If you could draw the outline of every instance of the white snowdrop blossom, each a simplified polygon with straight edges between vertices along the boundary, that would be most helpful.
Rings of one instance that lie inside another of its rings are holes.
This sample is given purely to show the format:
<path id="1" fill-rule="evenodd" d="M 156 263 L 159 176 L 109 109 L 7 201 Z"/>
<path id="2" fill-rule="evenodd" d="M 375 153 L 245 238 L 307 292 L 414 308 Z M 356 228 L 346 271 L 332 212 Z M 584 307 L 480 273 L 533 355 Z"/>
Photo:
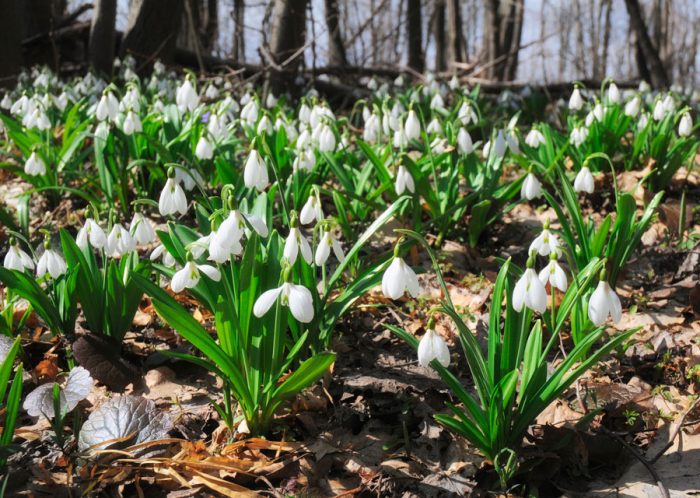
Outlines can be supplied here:
<path id="1" fill-rule="evenodd" d="M 37 176 L 46 174 L 46 166 L 44 162 L 41 157 L 40 158 L 34 150 L 24 164 L 24 172 L 29 175 L 33 176 Z"/>
<path id="2" fill-rule="evenodd" d="M 285 241 L 283 255 L 288 261 L 290 265 L 294 265 L 294 264 L 300 251 L 303 258 L 308 264 L 311 264 L 313 259 L 311 247 L 305 236 L 303 235 L 298 227 L 294 226 L 290 228 L 290 232 Z"/>
<path id="3" fill-rule="evenodd" d="M 103 248 L 107 243 L 107 237 L 104 231 L 95 220 L 88 217 L 76 236 L 76 244 L 82 249 L 87 248 L 88 243 L 94 248 L 99 249 Z"/>
<path id="4" fill-rule="evenodd" d="M 308 323 L 312 321 L 314 316 L 313 299 L 311 293 L 306 287 L 289 282 L 285 282 L 280 287 L 268 290 L 262 293 L 255 302 L 253 310 L 255 316 L 259 318 L 265 315 L 275 303 L 278 298 L 283 306 L 288 306 L 294 318 L 302 323 Z"/>
<path id="5" fill-rule="evenodd" d="M 587 166 L 583 166 L 579 171 L 576 176 L 574 182 L 574 190 L 577 192 L 585 192 L 591 195 L 594 191 L 594 179 L 591 172 Z"/>
<path id="6" fill-rule="evenodd" d="M 625 115 L 629 117 L 635 118 L 639 114 L 641 107 L 641 100 L 639 96 L 635 95 L 625 106 L 624 111 Z"/>
<path id="7" fill-rule="evenodd" d="M 126 135 L 131 135 L 136 132 L 142 132 L 143 130 L 141 120 L 137 114 L 130 110 L 127 114 L 124 120 L 122 127 L 123 130 Z"/>
<path id="8" fill-rule="evenodd" d="M 619 104 L 621 100 L 621 94 L 619 89 L 613 81 L 609 86 L 607 92 L 607 98 L 608 102 L 615 104 Z"/>
<path id="9" fill-rule="evenodd" d="M 126 228 L 124 228 L 120 223 L 116 223 L 113 227 L 108 236 L 105 248 L 107 254 L 114 257 L 119 257 L 135 250 L 136 248 L 136 243 L 134 239 Z"/>
<path id="10" fill-rule="evenodd" d="M 168 178 L 159 198 L 159 211 L 162 216 L 166 216 L 174 214 L 178 212 L 182 215 L 186 214 L 187 210 L 187 200 L 184 191 L 178 182 L 173 178 Z"/>
<path id="11" fill-rule="evenodd" d="M 460 128 L 460 129 L 457 135 L 457 144 L 459 153 L 466 155 L 472 153 L 474 148 L 472 139 L 468 131 L 464 128 Z"/>
<path id="12" fill-rule="evenodd" d="M 198 159 L 203 160 L 209 160 L 213 158 L 213 153 L 214 151 L 213 146 L 207 138 L 203 134 L 199 139 L 196 145 L 195 151 L 195 155 Z"/>
<path id="13" fill-rule="evenodd" d="M 395 190 L 398 195 L 402 195 L 406 190 L 410 193 L 415 193 L 415 185 L 414 180 L 412 176 L 408 170 L 402 165 L 400 165 L 397 170 L 395 181 Z"/>
<path id="14" fill-rule="evenodd" d="M 188 111 L 193 112 L 199 105 L 200 98 L 193 86 L 189 78 L 186 78 L 183 83 L 178 89 L 176 93 L 176 103 L 181 113 L 182 112 Z"/>
<path id="15" fill-rule="evenodd" d="M 545 138 L 543 134 L 537 129 L 533 128 L 528 133 L 525 139 L 525 143 L 529 146 L 533 148 L 537 148 L 541 145 L 545 143 Z"/>
<path id="16" fill-rule="evenodd" d="M 52 249 L 46 248 L 40 257 L 36 267 L 36 274 L 39 279 L 48 273 L 51 277 L 55 279 L 66 273 L 67 269 L 66 263 L 62 256 Z"/>
<path id="17" fill-rule="evenodd" d="M 521 199 L 532 200 L 541 196 L 542 194 L 542 187 L 540 182 L 534 174 L 528 173 L 521 187 Z"/>
<path id="18" fill-rule="evenodd" d="M 214 266 L 203 264 L 197 264 L 193 261 L 188 261 L 183 268 L 176 272 L 173 276 L 171 283 L 171 288 L 173 292 L 178 293 L 184 290 L 193 288 L 198 284 L 201 277 L 200 272 L 203 273 L 212 280 L 218 282 L 221 278 L 220 271 Z"/>
<path id="19" fill-rule="evenodd" d="M 431 361 L 436 359 L 443 367 L 448 367 L 450 363 L 450 355 L 448 346 L 442 337 L 431 328 L 429 328 L 420 340 L 417 351 L 418 361 L 420 365 L 427 368 L 430 365 Z"/>
<path id="20" fill-rule="evenodd" d="M 250 224 L 257 233 L 262 237 L 267 237 L 269 231 L 263 219 L 255 215 L 242 213 L 238 210 L 232 210 L 216 231 L 212 234 L 208 244 L 209 254 L 209 260 L 221 263 L 227 261 L 233 256 L 237 256 L 241 254 L 243 250 L 241 242 L 247 227 L 246 222 Z"/>
<path id="21" fill-rule="evenodd" d="M 255 188 L 262 193 L 269 183 L 269 179 L 267 169 L 265 163 L 256 149 L 252 149 L 246 161 L 244 168 L 244 183 L 247 188 Z"/>
<path id="22" fill-rule="evenodd" d="M 538 275 L 533 268 L 528 267 L 516 284 L 513 293 L 513 308 L 520 313 L 524 306 L 539 313 L 543 313 L 546 309 L 547 297 L 546 291 L 544 286 L 540 280 Z"/>
<path id="23" fill-rule="evenodd" d="M 330 229 L 326 229 L 323 233 L 316 249 L 314 261 L 317 266 L 321 266 L 325 264 L 332 250 L 340 264 L 345 260 L 345 255 L 341 245 Z"/>
<path id="24" fill-rule="evenodd" d="M 406 138 L 408 141 L 420 139 L 420 130 L 421 132 L 420 122 L 414 110 L 412 108 L 409 112 L 404 125 L 404 131 Z"/>
<path id="25" fill-rule="evenodd" d="M 571 132 L 570 139 L 572 144 L 578 147 L 579 146 L 584 143 L 587 138 L 589 133 L 588 128 L 582 126 L 579 127 L 575 127 Z"/>
<path id="26" fill-rule="evenodd" d="M 321 221 L 324 217 L 320 199 L 316 193 L 312 193 L 308 198 L 300 212 L 299 221 L 302 225 L 308 225 L 315 221 Z"/>
<path id="27" fill-rule="evenodd" d="M 20 248 L 19 244 L 15 243 L 11 243 L 7 253 L 4 258 L 3 265 L 6 269 L 20 271 L 18 272 L 23 272 L 27 269 L 34 270 L 35 266 L 33 259 L 30 255 Z"/>
<path id="28" fill-rule="evenodd" d="M 390 299 L 398 299 L 402 297 L 406 291 L 413 297 L 418 297 L 420 288 L 416 274 L 413 270 L 401 257 L 395 256 L 383 276 L 382 281 L 382 290 L 384 295 Z"/>
<path id="29" fill-rule="evenodd" d="M 560 244 L 555 234 L 549 230 L 549 222 L 547 221 L 544 225 L 542 232 L 532 241 L 528 252 L 536 251 L 540 256 L 547 256 L 554 252 L 556 252 L 560 246 Z"/>
<path id="30" fill-rule="evenodd" d="M 591 296 L 588 305 L 588 316 L 595 326 L 601 326 L 607 319 L 610 315 L 615 323 L 620 322 L 622 312 L 620 299 L 615 292 L 606 281 L 601 279 L 597 287 Z"/>
<path id="31" fill-rule="evenodd" d="M 678 129 L 678 133 L 680 137 L 687 137 L 691 134 L 693 126 L 692 119 L 689 113 L 685 112 L 682 116 L 680 120 Z"/>
<path id="32" fill-rule="evenodd" d="M 577 86 L 573 91 L 570 97 L 568 106 L 571 111 L 577 111 L 583 108 L 584 103 L 580 91 Z"/>
<path id="33" fill-rule="evenodd" d="M 566 274 L 554 257 L 552 257 L 547 265 L 540 271 L 538 276 L 543 286 L 546 286 L 547 282 L 549 282 L 553 288 L 556 288 L 565 293 L 568 287 L 568 282 Z"/>
<path id="34" fill-rule="evenodd" d="M 130 232 L 136 242 L 142 245 L 147 245 L 156 239 L 156 233 L 149 219 L 139 212 L 135 212 L 130 225 Z"/>

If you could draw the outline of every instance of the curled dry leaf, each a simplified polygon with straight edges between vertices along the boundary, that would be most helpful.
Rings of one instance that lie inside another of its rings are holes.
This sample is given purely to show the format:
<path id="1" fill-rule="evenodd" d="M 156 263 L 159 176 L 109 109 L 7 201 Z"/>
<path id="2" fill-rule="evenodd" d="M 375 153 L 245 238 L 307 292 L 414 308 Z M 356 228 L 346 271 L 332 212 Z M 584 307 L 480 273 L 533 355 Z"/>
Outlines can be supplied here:
<path id="1" fill-rule="evenodd" d="M 71 371 L 68 377 L 64 387 L 60 388 L 60 392 L 59 396 L 61 413 L 65 414 L 71 411 L 84 399 L 89 395 L 93 385 L 93 380 L 88 371 L 82 367 L 77 366 Z M 50 382 L 39 386 L 33 391 L 27 395 L 23 406 L 30 416 L 36 417 L 42 415 L 49 419 L 53 419 L 55 415 L 54 409 L 53 390 L 54 383 Z"/>

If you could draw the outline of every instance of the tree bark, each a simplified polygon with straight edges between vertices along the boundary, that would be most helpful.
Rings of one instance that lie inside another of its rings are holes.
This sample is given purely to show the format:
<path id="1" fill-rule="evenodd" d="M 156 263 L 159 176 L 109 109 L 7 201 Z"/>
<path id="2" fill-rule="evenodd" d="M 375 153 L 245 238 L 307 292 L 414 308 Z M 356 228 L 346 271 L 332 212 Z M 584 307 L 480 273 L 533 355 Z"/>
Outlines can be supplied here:
<path id="1" fill-rule="evenodd" d="M 652 43 L 644 21 L 638 0 L 624 0 L 630 20 L 630 26 L 636 37 L 639 52 L 637 57 L 638 63 L 642 59 L 645 67 L 650 79 L 649 83 L 655 88 L 660 88 L 667 87 L 669 83 L 668 77 L 663 64 L 656 49 Z M 642 75 L 642 65 L 638 64 Z"/>
<path id="2" fill-rule="evenodd" d="M 524 0 L 489 0 L 485 7 L 484 43 L 486 50 L 486 62 L 488 66 L 485 77 L 501 81 L 513 81 L 517 74 L 519 51 L 521 39 L 524 10 Z"/>
<path id="3" fill-rule="evenodd" d="M 462 30 L 462 23 L 459 0 L 447 0 L 447 21 L 448 55 L 449 65 L 454 68 L 454 62 L 463 62 L 464 58 Z"/>
<path id="4" fill-rule="evenodd" d="M 302 60 L 306 34 L 306 11 L 308 0 L 274 0 L 272 15 L 273 21 L 271 35 L 270 54 L 276 67 L 272 67 L 268 81 L 268 88 L 275 95 L 280 95 L 285 88 L 285 84 L 293 81 Z"/>
<path id="5" fill-rule="evenodd" d="M 245 39 L 244 34 L 245 12 L 245 0 L 234 0 L 234 8 L 233 17 L 234 21 L 233 42 L 233 58 L 238 62 L 244 62 L 245 58 Z"/>
<path id="6" fill-rule="evenodd" d="M 329 40 L 328 43 L 328 64 L 341 66 L 347 64 L 346 52 L 340 27 L 339 18 L 340 20 L 338 0 L 324 0 L 325 6 L 325 19 L 328 31 Z"/>
<path id="7" fill-rule="evenodd" d="M 408 45 L 408 61 L 407 65 L 418 73 L 422 73 L 425 68 L 425 62 L 423 53 L 422 20 L 422 15 L 421 0 L 408 0 L 407 13 L 407 30 L 406 37 Z"/>
<path id="8" fill-rule="evenodd" d="M 143 64 L 143 69 L 150 69 L 152 63 L 159 59 L 167 63 L 171 61 L 175 51 L 178 32 L 183 11 L 183 0 L 131 0 L 127 23 L 120 49 L 121 57 L 130 54 Z"/>
<path id="9" fill-rule="evenodd" d="M 112 73 L 112 67 L 115 51 L 115 38 L 116 34 L 115 29 L 117 2 L 116 0 L 96 0 L 91 24 L 89 42 L 89 61 L 91 66 L 97 71 L 109 77 Z"/>
<path id="10" fill-rule="evenodd" d="M 3 13 L 0 17 L 0 76 L 3 86 L 9 86 L 13 85 L 21 69 L 23 62 L 22 42 L 23 32 L 23 26 L 20 15 L 19 0 L 0 0 L 0 9 Z"/>
<path id="11" fill-rule="evenodd" d="M 447 68 L 447 61 L 446 38 L 445 30 L 446 18 L 446 9 L 445 0 L 436 0 L 432 20 L 432 31 L 435 41 L 436 60 L 435 69 L 438 72 L 444 72 Z"/>

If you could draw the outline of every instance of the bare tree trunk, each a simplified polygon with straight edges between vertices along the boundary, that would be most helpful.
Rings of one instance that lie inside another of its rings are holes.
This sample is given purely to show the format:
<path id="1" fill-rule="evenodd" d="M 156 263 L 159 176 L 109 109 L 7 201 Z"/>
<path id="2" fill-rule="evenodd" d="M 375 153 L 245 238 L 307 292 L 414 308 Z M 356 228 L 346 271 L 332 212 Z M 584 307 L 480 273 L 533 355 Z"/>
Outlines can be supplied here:
<path id="1" fill-rule="evenodd" d="M 181 22 L 181 28 L 178 33 L 177 46 L 195 52 L 199 52 L 205 55 L 209 55 L 213 51 L 218 27 L 218 8 L 217 0 L 184 0 L 184 11 Z"/>
<path id="2" fill-rule="evenodd" d="M 331 65 L 345 66 L 347 63 L 345 48 L 339 22 L 340 18 L 338 0 L 325 0 L 325 19 L 328 31 L 329 40 L 328 43 L 328 63 Z"/>
<path id="3" fill-rule="evenodd" d="M 121 57 L 130 54 L 149 67 L 158 59 L 167 62 L 171 61 L 175 51 L 177 38 L 184 5 L 183 0 L 131 0 L 127 23 L 120 49 Z"/>
<path id="4" fill-rule="evenodd" d="M 90 30 L 89 45 L 89 62 L 93 69 L 109 77 L 112 73 L 112 65 L 115 53 L 115 29 L 117 2 L 116 0 L 96 0 L 94 6 L 94 11 Z"/>
<path id="5" fill-rule="evenodd" d="M 504 7 L 508 9 L 508 15 L 504 17 L 505 29 L 501 28 L 501 52 L 500 56 L 505 56 L 505 60 L 502 80 L 507 81 L 512 81 L 516 79 L 518 66 L 519 52 L 522 35 L 522 30 L 524 14 L 524 0 L 509 0 Z"/>
<path id="6" fill-rule="evenodd" d="M 637 60 L 643 62 L 639 64 L 641 76 L 643 65 L 647 70 L 650 84 L 655 88 L 667 87 L 669 83 L 667 74 L 656 49 L 652 43 L 644 21 L 638 0 L 624 0 L 630 20 L 630 26 L 637 38 L 638 52 Z"/>
<path id="7" fill-rule="evenodd" d="M 489 0 L 485 8 L 484 45 L 486 49 L 485 60 L 487 64 L 486 77 L 500 81 L 510 81 L 515 79 L 517 73 L 519 50 L 521 38 L 524 10 L 524 0 Z"/>
<path id="8" fill-rule="evenodd" d="M 421 0 L 408 0 L 407 13 L 407 32 L 406 36 L 408 44 L 408 66 L 417 72 L 422 73 L 425 68 L 425 62 L 423 54 Z"/>
<path id="9" fill-rule="evenodd" d="M 432 31 L 435 41 L 435 49 L 436 55 L 435 70 L 438 72 L 444 72 L 447 68 L 446 37 L 445 33 L 446 9 L 445 0 L 436 0 L 432 19 Z"/>
<path id="10" fill-rule="evenodd" d="M 603 72 L 604 76 L 607 72 L 608 59 L 609 51 L 609 46 L 611 31 L 611 21 L 612 5 L 611 0 L 602 0 L 602 5 L 604 5 L 606 10 L 605 13 L 605 20 L 603 30 L 603 44 L 602 51 L 601 65 Z"/>
<path id="11" fill-rule="evenodd" d="M 447 0 L 448 50 L 448 54 L 449 66 L 454 67 L 454 62 L 460 62 L 464 61 L 462 29 L 462 23 L 459 0 Z"/>
<path id="12" fill-rule="evenodd" d="M 23 24 L 20 17 L 19 0 L 0 0 L 0 10 L 3 14 L 0 17 L 0 77 L 4 86 L 11 86 L 14 82 L 21 69 L 23 62 L 23 56 L 21 43 L 23 35 Z"/>
<path id="13" fill-rule="evenodd" d="M 234 21 L 233 44 L 233 58 L 238 62 L 244 62 L 245 58 L 245 38 L 244 34 L 245 12 L 245 0 L 234 0 L 234 11 L 233 15 Z"/>
<path id="14" fill-rule="evenodd" d="M 274 0 L 272 15 L 273 19 L 271 34 L 270 54 L 277 67 L 273 67 L 269 75 L 269 89 L 276 95 L 280 95 L 288 84 L 293 81 L 303 57 L 303 48 L 305 44 L 306 26 L 306 16 L 307 0 Z"/>

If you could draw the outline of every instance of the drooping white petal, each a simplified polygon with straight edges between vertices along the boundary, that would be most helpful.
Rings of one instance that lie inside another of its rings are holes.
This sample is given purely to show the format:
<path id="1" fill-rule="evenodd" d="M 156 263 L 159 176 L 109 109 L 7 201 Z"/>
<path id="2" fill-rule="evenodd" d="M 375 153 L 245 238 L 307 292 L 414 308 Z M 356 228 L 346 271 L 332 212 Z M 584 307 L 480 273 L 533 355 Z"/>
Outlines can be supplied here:
<path id="1" fill-rule="evenodd" d="M 277 288 L 268 290 L 262 293 L 255 302 L 253 312 L 255 316 L 259 318 L 266 314 L 270 309 L 280 295 L 283 289 L 283 286 Z"/>
<path id="2" fill-rule="evenodd" d="M 601 281 L 589 299 L 588 308 L 588 316 L 595 326 L 600 326 L 605 322 L 610 311 L 610 305 L 607 293 L 607 283 Z"/>
<path id="3" fill-rule="evenodd" d="M 428 367 L 430 363 L 433 359 L 437 359 L 440 364 L 445 367 L 449 366 L 450 360 L 449 350 L 446 343 L 441 336 L 431 329 L 428 329 L 426 333 L 420 340 L 417 352 L 419 364 L 424 367 Z"/>
<path id="4" fill-rule="evenodd" d="M 288 302 L 291 313 L 300 323 L 308 323 L 312 321 L 314 316 L 313 299 L 310 291 L 305 286 L 293 284 L 288 284 L 290 288 L 288 296 Z"/>

